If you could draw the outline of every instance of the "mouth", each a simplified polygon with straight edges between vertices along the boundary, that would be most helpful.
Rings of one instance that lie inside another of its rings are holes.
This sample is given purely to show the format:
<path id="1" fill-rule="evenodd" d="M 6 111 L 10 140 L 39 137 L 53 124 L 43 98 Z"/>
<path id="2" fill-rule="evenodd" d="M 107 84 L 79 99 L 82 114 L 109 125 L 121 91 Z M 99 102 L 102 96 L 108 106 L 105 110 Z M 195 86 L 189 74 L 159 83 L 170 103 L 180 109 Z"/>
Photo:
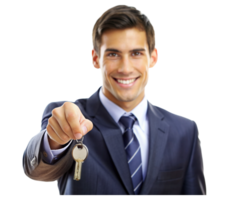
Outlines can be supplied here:
<path id="1" fill-rule="evenodd" d="M 118 85 L 125 88 L 133 86 L 139 77 L 135 78 L 127 78 L 129 79 L 125 78 L 114 78 L 113 76 L 113 78 Z"/>

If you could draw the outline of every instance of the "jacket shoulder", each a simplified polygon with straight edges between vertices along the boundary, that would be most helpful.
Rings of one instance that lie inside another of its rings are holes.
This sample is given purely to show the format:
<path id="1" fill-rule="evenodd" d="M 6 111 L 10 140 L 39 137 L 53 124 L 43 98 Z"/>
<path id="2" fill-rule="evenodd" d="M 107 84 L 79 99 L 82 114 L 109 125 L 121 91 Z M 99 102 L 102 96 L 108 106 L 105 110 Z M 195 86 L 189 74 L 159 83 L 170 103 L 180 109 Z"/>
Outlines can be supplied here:
<path id="1" fill-rule="evenodd" d="M 163 116 L 162 120 L 166 122 L 170 127 L 171 130 L 181 134 L 189 133 L 190 135 L 190 131 L 192 133 L 198 133 L 197 127 L 196 123 L 192 120 L 187 118 L 170 112 L 166 110 L 156 106 L 153 106 L 156 111 L 157 109 L 157 112 L 161 113 L 162 117 Z"/>

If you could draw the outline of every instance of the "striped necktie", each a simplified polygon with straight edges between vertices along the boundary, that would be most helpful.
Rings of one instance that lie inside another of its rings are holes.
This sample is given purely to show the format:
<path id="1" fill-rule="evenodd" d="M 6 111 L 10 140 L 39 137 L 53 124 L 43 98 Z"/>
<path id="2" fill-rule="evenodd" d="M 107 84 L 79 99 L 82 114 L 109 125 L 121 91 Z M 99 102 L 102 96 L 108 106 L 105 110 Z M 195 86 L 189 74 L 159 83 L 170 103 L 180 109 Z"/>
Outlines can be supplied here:
<path id="1" fill-rule="evenodd" d="M 125 129 L 123 136 L 123 139 L 129 167 L 132 181 L 133 185 L 133 190 L 135 194 L 139 194 L 140 189 L 143 181 L 142 172 L 142 166 L 141 153 L 140 146 L 139 142 L 137 138 L 133 132 L 133 126 L 136 119 L 132 114 L 130 118 L 130 116 L 126 117 L 127 116 L 122 116 L 119 121 L 122 123 Z"/>

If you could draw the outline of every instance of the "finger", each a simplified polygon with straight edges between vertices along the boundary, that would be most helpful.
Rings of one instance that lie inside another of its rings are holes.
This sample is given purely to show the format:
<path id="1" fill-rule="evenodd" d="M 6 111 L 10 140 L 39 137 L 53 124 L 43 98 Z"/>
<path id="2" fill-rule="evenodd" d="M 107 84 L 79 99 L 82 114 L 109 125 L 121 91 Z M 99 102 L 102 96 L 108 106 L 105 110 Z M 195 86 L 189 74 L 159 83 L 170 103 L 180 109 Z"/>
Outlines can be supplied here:
<path id="1" fill-rule="evenodd" d="M 60 108 L 57 108 L 52 111 L 52 115 L 56 120 L 58 122 L 59 126 L 63 132 L 67 135 L 72 139 L 76 139 L 75 138 L 73 134 L 70 126 L 66 119 L 64 109 L 63 107 L 58 107 Z"/>
<path id="2" fill-rule="evenodd" d="M 64 111 L 65 113 L 66 120 L 68 123 L 75 138 L 78 139 L 79 139 L 79 134 L 83 135 L 82 134 L 83 132 L 81 127 L 80 125 L 80 121 L 84 118 L 79 108 L 74 104 L 66 104 L 65 107 Z"/>
<path id="3" fill-rule="evenodd" d="M 50 138 L 51 139 L 55 142 L 61 145 L 66 144 L 61 140 L 60 140 L 59 136 L 58 136 L 49 124 L 48 124 L 46 128 L 48 134 Z"/>
<path id="4" fill-rule="evenodd" d="M 58 122 L 54 117 L 50 117 L 49 120 L 49 124 L 52 128 L 53 130 L 60 139 L 62 141 L 65 143 L 66 143 L 71 139 L 73 139 L 68 136 L 68 135 L 64 133 L 60 126 Z"/>
<path id="5" fill-rule="evenodd" d="M 87 134 L 88 132 L 92 130 L 93 126 L 93 124 L 90 120 L 86 119 L 85 118 L 81 124 L 81 127 L 83 131 L 83 135 Z"/>
<path id="6" fill-rule="evenodd" d="M 70 113 L 72 114 L 67 114 L 66 117 L 70 127 L 71 127 L 72 132 L 75 138 L 76 139 L 80 139 L 82 136 L 83 131 L 80 125 L 80 118 L 82 117 L 80 113 Z"/>

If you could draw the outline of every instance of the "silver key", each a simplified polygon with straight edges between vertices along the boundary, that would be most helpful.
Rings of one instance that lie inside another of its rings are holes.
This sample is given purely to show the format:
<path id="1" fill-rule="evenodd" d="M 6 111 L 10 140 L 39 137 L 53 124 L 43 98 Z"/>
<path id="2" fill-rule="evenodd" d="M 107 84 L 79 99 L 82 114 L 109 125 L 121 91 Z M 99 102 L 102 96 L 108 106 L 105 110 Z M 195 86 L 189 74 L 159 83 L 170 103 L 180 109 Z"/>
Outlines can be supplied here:
<path id="1" fill-rule="evenodd" d="M 74 180 L 80 180 L 81 176 L 82 165 L 83 161 L 87 158 L 88 154 L 88 149 L 84 144 L 80 143 L 78 144 L 77 144 L 73 147 L 72 152 L 73 159 L 76 161 L 75 167 Z"/>

